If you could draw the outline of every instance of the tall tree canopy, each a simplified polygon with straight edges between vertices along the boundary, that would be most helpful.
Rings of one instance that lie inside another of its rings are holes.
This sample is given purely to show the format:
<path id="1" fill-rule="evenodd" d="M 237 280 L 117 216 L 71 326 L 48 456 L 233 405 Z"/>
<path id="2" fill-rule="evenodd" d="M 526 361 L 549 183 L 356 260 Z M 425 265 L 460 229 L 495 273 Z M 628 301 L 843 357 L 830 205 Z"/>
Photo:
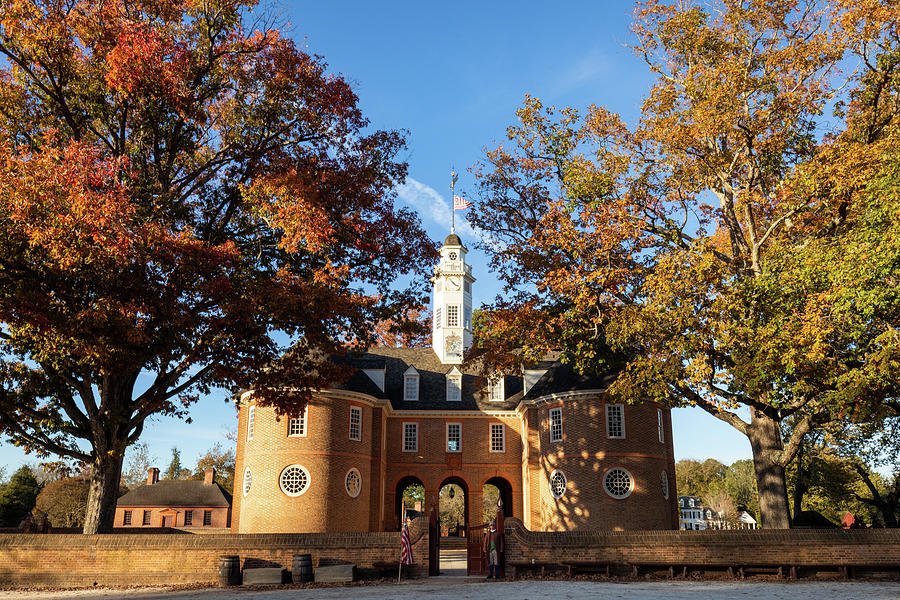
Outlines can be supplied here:
<path id="1" fill-rule="evenodd" d="M 287 409 L 304 401 L 307 392 L 341 374 L 321 357 L 370 342 L 369 326 L 422 302 L 422 289 L 392 290 L 390 276 L 426 268 L 436 252 L 412 212 L 395 207 L 393 189 L 405 176 L 406 165 L 396 159 L 406 142 L 400 132 L 370 130 L 345 79 L 327 73 L 325 61 L 302 51 L 268 24 L 253 0 L 110 0 L 23 0 L 0 5 L 0 359 L 0 427 L 5 435 L 30 450 L 70 457 L 92 467 L 85 533 L 110 529 L 125 447 L 139 439 L 146 418 L 155 414 L 186 416 L 189 404 L 213 385 L 256 388 L 260 400 Z"/>
<path id="2" fill-rule="evenodd" d="M 752 447 L 763 527 L 789 527 L 784 471 L 807 431 L 838 416 L 870 417 L 882 411 L 884 399 L 897 396 L 896 366 L 900 352 L 898 215 L 898 72 L 900 16 L 895 5 L 875 1 L 826 4 L 812 0 L 723 0 L 712 7 L 652 0 L 637 6 L 634 26 L 636 51 L 657 78 L 644 102 L 639 122 L 630 128 L 610 111 L 592 105 L 583 115 L 571 108 L 557 110 L 529 97 L 518 113 L 519 123 L 508 130 L 509 144 L 491 151 L 476 169 L 482 200 L 469 220 L 487 233 L 494 266 L 508 284 L 509 297 L 481 315 L 477 351 L 490 355 L 490 362 L 533 360 L 549 349 L 562 349 L 580 369 L 619 368 L 621 373 L 608 393 L 634 402 L 649 398 L 674 405 L 697 405 L 746 435 Z M 857 72 L 843 75 L 838 66 L 859 61 Z M 749 422 L 734 409 L 749 407 Z M 822 117 L 836 103 L 836 118 Z M 781 436 L 788 419 L 792 435 Z"/>

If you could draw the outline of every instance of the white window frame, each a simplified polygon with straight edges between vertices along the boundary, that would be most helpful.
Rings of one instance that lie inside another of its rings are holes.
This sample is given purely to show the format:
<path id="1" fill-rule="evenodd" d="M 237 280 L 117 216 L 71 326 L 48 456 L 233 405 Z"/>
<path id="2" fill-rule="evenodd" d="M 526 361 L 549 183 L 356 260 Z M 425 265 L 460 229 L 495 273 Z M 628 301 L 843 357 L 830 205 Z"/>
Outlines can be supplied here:
<path id="1" fill-rule="evenodd" d="M 601 485 L 605 493 L 610 497 L 617 500 L 623 500 L 629 497 L 633 492 L 636 486 L 636 482 L 633 474 L 629 470 L 619 466 L 613 466 L 606 470 L 601 477 Z M 619 495 L 614 494 L 609 488 L 607 478 L 614 471 L 622 471 L 629 477 L 629 488 L 626 493 Z"/>
<path id="2" fill-rule="evenodd" d="M 664 420 L 663 413 L 662 409 L 657 408 L 658 424 L 658 437 L 660 443 L 665 443 L 664 426 Z"/>
<path id="3" fill-rule="evenodd" d="M 248 466 L 244 471 L 243 484 L 243 496 L 246 497 L 249 493 L 251 489 L 252 483 L 252 475 L 251 470 Z"/>
<path id="4" fill-rule="evenodd" d="M 490 452 L 495 453 L 506 453 L 506 425 L 503 423 L 491 423 L 489 430 L 489 442 Z M 500 449 L 495 449 L 494 444 L 494 434 L 495 428 L 499 428 L 500 434 L 499 438 L 501 442 L 502 448 Z"/>
<path id="5" fill-rule="evenodd" d="M 447 310 L 446 316 L 447 320 L 447 327 L 453 328 L 456 327 L 460 327 L 460 321 L 461 317 L 460 312 L 460 306 L 457 304 L 449 304 L 446 306 Z M 455 322 L 453 321 L 455 316 Z"/>
<path id="6" fill-rule="evenodd" d="M 362 488 L 362 477 L 360 471 L 354 467 L 349 469 L 345 476 L 344 483 L 347 494 L 352 498 L 357 498 L 361 494 Z M 355 474 L 355 475 L 359 482 L 359 486 L 355 494 L 351 491 L 348 484 L 351 474 Z"/>
<path id="7" fill-rule="evenodd" d="M 489 387 L 490 401 L 495 402 L 501 402 L 505 400 L 505 375 L 499 374 L 496 378 L 489 381 Z"/>
<path id="8" fill-rule="evenodd" d="M 248 410 L 247 441 L 252 441 L 254 433 L 255 409 L 255 405 L 251 405 Z"/>
<path id="9" fill-rule="evenodd" d="M 420 391 L 420 378 L 418 373 L 412 366 L 404 373 L 403 384 L 403 397 L 404 401 L 413 402 L 419 401 Z M 410 394 L 409 391 L 411 390 L 410 383 L 414 383 L 414 394 Z"/>
<path id="10" fill-rule="evenodd" d="M 560 470 L 557 469 L 552 471 L 547 481 L 551 496 L 555 499 L 561 499 L 565 495 L 567 488 L 568 480 L 564 473 Z M 564 483 L 561 493 L 558 496 L 554 487 L 554 480 L 557 476 L 557 475 L 561 476 Z"/>
<path id="11" fill-rule="evenodd" d="M 434 319 L 436 329 L 442 329 L 442 310 L 440 306 L 435 309 L 435 321 Z"/>
<path id="12" fill-rule="evenodd" d="M 362 437 L 362 420 L 363 414 L 362 407 L 351 405 L 349 408 L 348 438 L 352 441 L 361 441 Z M 357 426 L 356 437 L 354 437 L 354 413 L 358 415 L 356 423 Z"/>
<path id="13" fill-rule="evenodd" d="M 550 442 L 563 442 L 562 407 L 555 407 L 549 409 L 548 417 Z M 554 417 L 556 417 L 556 423 L 555 421 Z"/>
<path id="14" fill-rule="evenodd" d="M 624 404 L 606 404 L 606 431 L 608 439 L 626 439 L 625 415 Z M 617 412 L 620 418 L 621 428 L 621 435 L 612 435 L 611 430 L 611 411 Z"/>
<path id="15" fill-rule="evenodd" d="M 458 422 L 446 423 L 446 452 L 451 453 L 462 453 L 462 424 Z M 450 446 L 451 438 L 450 432 L 452 427 L 458 427 L 457 449 L 453 450 Z"/>
<path id="16" fill-rule="evenodd" d="M 418 452 L 418 422 L 403 422 L 402 425 L 403 429 L 402 434 L 402 438 L 403 452 Z M 413 443 L 411 448 L 408 443 L 409 439 L 408 434 L 411 430 L 412 434 L 412 439 Z"/>
<path id="17" fill-rule="evenodd" d="M 446 397 L 447 401 L 456 402 L 462 401 L 462 375 L 455 367 L 446 377 Z M 455 392 L 455 394 L 451 394 L 451 390 Z"/>
<path id="18" fill-rule="evenodd" d="M 307 407 L 304 408 L 298 417 L 292 417 L 288 419 L 287 437 L 306 437 L 307 431 Z M 294 422 L 299 422 L 299 433 L 292 433 Z"/>

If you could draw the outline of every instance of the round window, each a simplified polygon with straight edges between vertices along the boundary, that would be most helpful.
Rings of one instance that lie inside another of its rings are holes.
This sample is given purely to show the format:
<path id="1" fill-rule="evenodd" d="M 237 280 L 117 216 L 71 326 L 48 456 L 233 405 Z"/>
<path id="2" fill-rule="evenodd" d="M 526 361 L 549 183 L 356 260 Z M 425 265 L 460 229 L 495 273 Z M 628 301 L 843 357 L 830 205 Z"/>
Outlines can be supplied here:
<path id="1" fill-rule="evenodd" d="M 621 499 L 628 497 L 632 492 L 634 487 L 634 481 L 632 476 L 626 469 L 619 467 L 614 467 L 606 472 L 603 479 L 604 488 L 607 493 L 614 498 Z"/>
<path id="2" fill-rule="evenodd" d="M 669 485 L 667 473 L 666 471 L 662 471 L 660 475 L 660 480 L 661 488 L 664 499 L 669 499 Z"/>
<path id="3" fill-rule="evenodd" d="M 551 474 L 549 480 L 549 486 L 552 496 L 557 499 L 561 498 L 565 494 L 567 482 L 567 480 L 563 472 L 555 469 Z"/>
<path id="4" fill-rule="evenodd" d="M 356 468 L 352 468 L 348 472 L 345 479 L 345 489 L 350 497 L 355 498 L 361 493 L 361 477 L 360 473 Z"/>
<path id="5" fill-rule="evenodd" d="M 455 252 L 450 252 L 449 255 L 449 259 L 453 261 L 457 260 L 458 254 Z"/>
<path id="6" fill-rule="evenodd" d="M 302 494 L 308 489 L 310 478 L 308 471 L 303 467 L 297 464 L 286 467 L 281 473 L 279 479 L 280 488 L 286 495 L 294 497 Z"/>
<path id="7" fill-rule="evenodd" d="M 243 488 L 243 495 L 247 496 L 251 488 L 252 476 L 249 466 L 245 471 L 244 475 Z"/>

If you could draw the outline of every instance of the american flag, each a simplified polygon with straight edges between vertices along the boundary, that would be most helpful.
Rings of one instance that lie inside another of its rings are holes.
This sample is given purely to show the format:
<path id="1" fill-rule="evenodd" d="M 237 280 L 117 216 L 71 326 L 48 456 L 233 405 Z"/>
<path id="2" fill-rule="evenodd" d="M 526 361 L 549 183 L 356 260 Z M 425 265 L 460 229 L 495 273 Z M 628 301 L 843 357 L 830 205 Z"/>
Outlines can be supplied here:
<path id="1" fill-rule="evenodd" d="M 413 564 L 413 562 L 408 524 L 404 524 L 401 536 L 401 550 L 400 561 L 401 565 L 405 564 L 408 565 Z"/>
<path id="2" fill-rule="evenodd" d="M 454 195 L 454 210 L 464 210 L 472 206 L 472 203 L 462 197 Z"/>

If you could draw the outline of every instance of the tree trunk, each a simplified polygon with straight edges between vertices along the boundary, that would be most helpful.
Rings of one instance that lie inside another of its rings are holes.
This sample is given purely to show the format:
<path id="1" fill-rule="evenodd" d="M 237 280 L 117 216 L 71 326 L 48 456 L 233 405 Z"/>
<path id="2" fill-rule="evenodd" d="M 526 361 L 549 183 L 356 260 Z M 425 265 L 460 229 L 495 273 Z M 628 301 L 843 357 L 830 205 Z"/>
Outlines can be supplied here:
<path id="1" fill-rule="evenodd" d="M 117 452 L 110 452 L 104 455 L 98 452 L 91 465 L 90 485 L 83 530 L 83 534 L 110 533 L 113 527 L 123 460 L 123 453 Z"/>
<path id="2" fill-rule="evenodd" d="M 760 515 L 760 527 L 770 529 L 790 529 L 790 518 L 784 468 L 780 462 L 783 449 L 783 444 L 778 421 L 760 411 L 753 409 L 751 420 L 746 432 L 751 445 L 758 491 Z"/>
<path id="3" fill-rule="evenodd" d="M 796 520 L 802 511 L 802 502 L 805 494 L 808 489 L 808 480 L 809 474 L 808 470 L 804 465 L 804 452 L 805 442 L 800 445 L 798 454 L 796 458 L 796 478 L 793 496 L 793 519 Z"/>

